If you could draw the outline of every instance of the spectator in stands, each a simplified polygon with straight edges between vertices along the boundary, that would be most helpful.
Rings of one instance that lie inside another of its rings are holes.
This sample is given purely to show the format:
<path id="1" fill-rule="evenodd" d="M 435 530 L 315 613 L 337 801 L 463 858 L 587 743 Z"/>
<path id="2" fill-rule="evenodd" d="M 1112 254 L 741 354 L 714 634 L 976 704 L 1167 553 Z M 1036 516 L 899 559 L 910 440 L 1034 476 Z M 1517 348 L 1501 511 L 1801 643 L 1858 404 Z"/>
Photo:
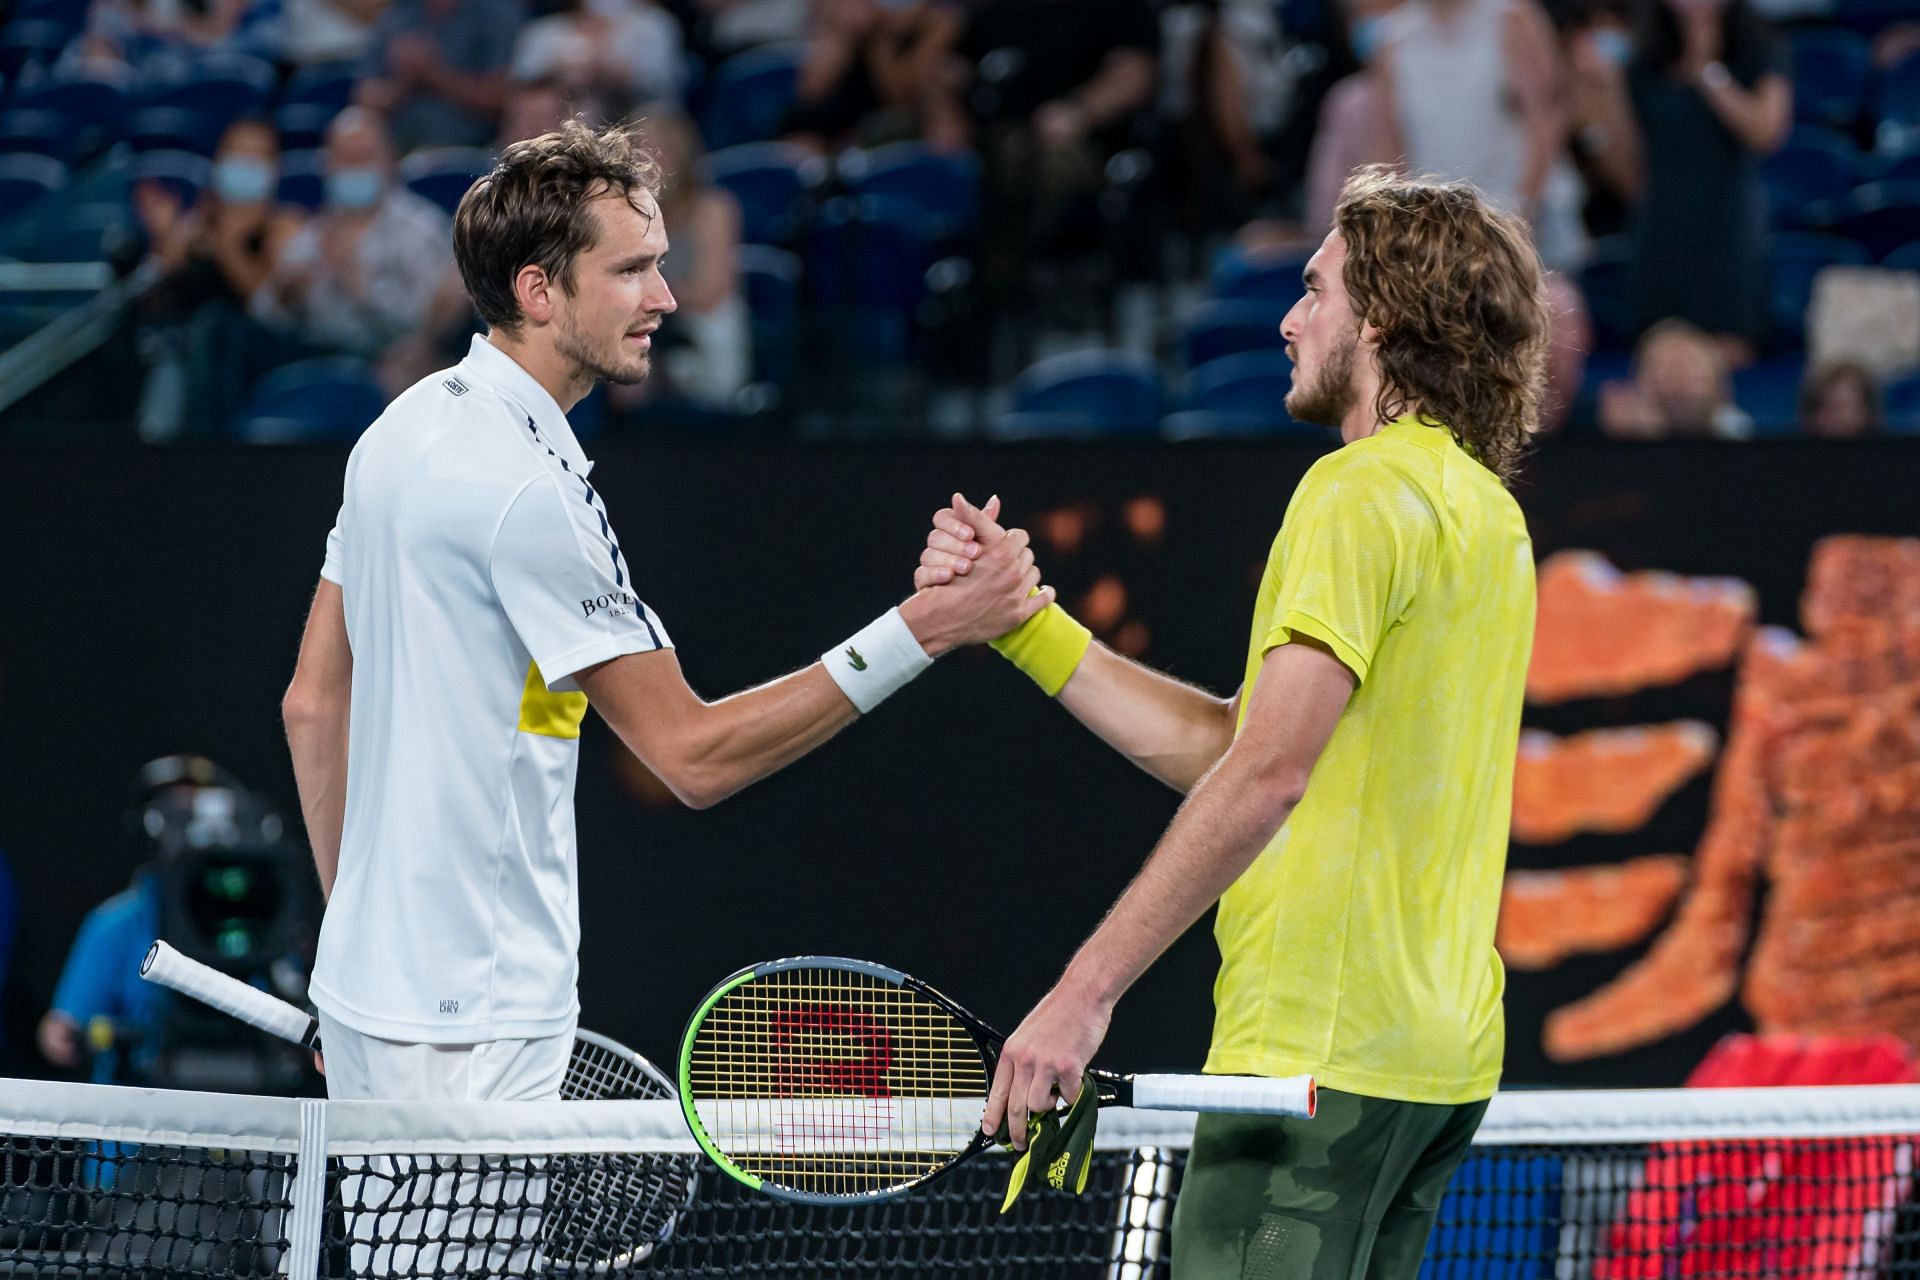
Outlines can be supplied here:
<path id="1" fill-rule="evenodd" d="M 1644 0 L 1636 35 L 1637 53 L 1628 81 L 1642 158 L 1625 191 L 1635 203 L 1631 232 L 1635 248 L 1626 286 L 1641 326 L 1666 317 L 1681 317 L 1720 339 L 1732 360 L 1748 360 L 1766 337 L 1770 292 L 1765 200 L 1760 161 L 1783 142 L 1792 124 L 1792 97 L 1785 52 L 1746 0 Z"/>
<path id="2" fill-rule="evenodd" d="M 1560 95 L 1557 44 L 1551 24 L 1537 0 L 1406 0 L 1386 18 L 1382 46 L 1374 67 L 1389 106 L 1380 117 L 1387 129 L 1386 154 L 1403 159 L 1410 171 L 1472 181 L 1495 204 L 1529 219 L 1543 263 L 1555 270 L 1577 269 L 1584 255 L 1584 236 L 1579 225 L 1580 188 L 1565 151 L 1566 118 Z"/>
<path id="3" fill-rule="evenodd" d="M 1727 365 L 1722 348 L 1710 335 L 1684 320 L 1669 319 L 1650 328 L 1636 348 L 1632 379 L 1608 384 L 1601 390 L 1599 419 L 1602 430 L 1614 438 L 1639 439 L 1686 437 L 1744 439 L 1752 435 L 1753 420 L 1732 402 Z"/>
<path id="4" fill-rule="evenodd" d="M 377 26 L 389 0 L 282 0 L 281 56 L 284 61 L 297 67 L 363 62 L 370 52 Z"/>
<path id="5" fill-rule="evenodd" d="M 362 107 L 343 112 L 328 129 L 324 151 L 326 199 L 322 211 L 286 243 L 266 284 L 255 294 L 254 311 L 259 318 L 306 343 L 369 356 L 422 325 L 438 289 L 452 269 L 451 223 L 437 206 L 394 182 L 393 146 L 378 115 Z"/>
<path id="6" fill-rule="evenodd" d="M 1799 418 L 1803 432 L 1810 436 L 1826 439 L 1851 439 L 1879 435 L 1884 426 L 1882 402 L 1878 386 L 1871 372 L 1863 365 L 1848 360 L 1815 367 L 1809 370 L 1803 381 L 1799 401 Z"/>
<path id="7" fill-rule="evenodd" d="M 946 149 L 965 145 L 965 134 L 960 115 L 947 109 L 940 81 L 963 24 L 963 14 L 951 0 L 814 0 L 812 27 L 798 75 L 795 104 L 783 130 L 788 139 L 822 153 L 848 145 L 870 145 L 928 135 L 930 144 Z"/>
<path id="8" fill-rule="evenodd" d="M 373 40 L 372 75 L 361 87 L 358 100 L 386 115 L 400 153 L 435 145 L 483 145 L 493 136 L 508 83 L 507 70 L 524 14 L 518 0 L 390 0 Z"/>
<path id="9" fill-rule="evenodd" d="M 734 196 L 710 182 L 703 171 L 704 149 L 696 126 L 687 115 L 666 108 L 648 112 L 646 131 L 667 179 L 658 203 L 671 235 L 671 252 L 661 267 L 678 304 L 673 324 L 662 329 L 666 349 L 658 353 L 660 383 L 654 393 L 676 396 L 707 408 L 728 409 L 749 377 L 751 353 L 750 326 L 739 269 L 741 213 Z"/>
<path id="10" fill-rule="evenodd" d="M 521 31 L 512 51 L 511 76 L 516 83 L 554 79 L 565 87 L 575 110 L 596 121 L 626 117 L 636 103 L 650 99 L 679 100 L 684 88 L 685 58 L 680 27 L 674 16 L 651 0 L 570 0 L 561 9 L 531 22 Z"/>
<path id="11" fill-rule="evenodd" d="M 514 142 L 533 137 L 557 127 L 574 112 L 573 104 L 565 88 L 553 77 L 511 84 L 502 112 L 500 129 L 495 145 L 497 152 Z"/>
<path id="12" fill-rule="evenodd" d="M 1375 71 L 1390 14 L 1400 0 L 1346 0 L 1342 7 L 1350 52 L 1359 69 L 1335 83 L 1322 100 L 1307 162 L 1302 215 L 1303 238 L 1316 243 L 1332 225 L 1333 211 L 1342 187 L 1354 170 L 1368 164 L 1393 161 L 1391 125 L 1386 116 L 1392 105 L 1382 75 Z"/>
<path id="13" fill-rule="evenodd" d="M 270 277 L 276 257 L 302 226 L 299 211 L 275 202 L 279 155 L 277 137 L 270 123 L 248 117 L 230 125 L 219 140 L 206 189 L 189 209 L 168 185 L 154 180 L 138 183 L 133 194 L 136 213 L 150 243 L 150 252 L 167 274 L 141 302 L 141 319 L 147 332 L 141 347 L 152 365 L 138 423 L 142 438 L 151 441 L 214 433 L 231 417 L 261 355 L 256 327 L 246 314 L 248 302 Z"/>
<path id="14" fill-rule="evenodd" d="M 1566 85 L 1570 154 L 1585 186 L 1584 223 L 1589 233 L 1597 237 L 1623 233 L 1628 226 L 1629 207 L 1624 193 L 1636 186 L 1641 166 L 1640 141 L 1628 88 L 1628 68 L 1634 58 L 1630 8 L 1621 0 L 1585 0 L 1568 12 L 1561 39 Z"/>
<path id="15" fill-rule="evenodd" d="M 1017 296 L 1034 258 L 1059 250 L 1073 222 L 1085 216 L 1104 183 L 1106 160 L 1130 141 L 1130 129 L 1152 103 L 1156 90 L 1159 24 L 1147 0 L 984 0 L 968 23 L 943 91 L 949 95 L 949 110 L 962 101 L 970 107 L 984 159 L 983 228 L 987 288 L 998 299 Z"/>
<path id="16" fill-rule="evenodd" d="M 809 26 L 809 0 L 693 0 L 701 17 L 702 45 L 712 56 L 721 57 L 753 46 L 798 41 L 806 37 Z"/>
<path id="17" fill-rule="evenodd" d="M 176 0 L 97 0 L 79 10 L 87 16 L 85 35 L 73 46 L 73 55 L 95 73 L 110 72 L 116 64 L 136 72 L 151 56 L 168 49 L 203 49 L 220 45 L 232 37 L 252 0 L 209 0 L 195 5 Z"/>

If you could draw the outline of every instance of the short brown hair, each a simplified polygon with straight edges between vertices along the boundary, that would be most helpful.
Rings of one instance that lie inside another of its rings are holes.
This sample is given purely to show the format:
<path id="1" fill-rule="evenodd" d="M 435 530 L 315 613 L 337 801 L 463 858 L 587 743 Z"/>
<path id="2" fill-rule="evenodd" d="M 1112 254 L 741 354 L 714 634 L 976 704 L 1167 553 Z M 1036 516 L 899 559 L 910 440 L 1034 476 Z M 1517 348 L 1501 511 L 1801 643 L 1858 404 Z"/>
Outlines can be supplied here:
<path id="1" fill-rule="evenodd" d="M 1347 247 L 1343 279 L 1355 316 L 1381 330 L 1377 354 L 1382 383 L 1374 411 L 1386 422 L 1416 406 L 1423 420 L 1444 427 L 1505 482 L 1512 479 L 1539 420 L 1550 326 L 1543 271 L 1524 222 L 1494 210 L 1471 184 L 1405 176 L 1386 166 L 1358 169 L 1343 189 L 1333 220 Z"/>
<path id="2" fill-rule="evenodd" d="M 564 288 L 572 288 L 575 257 L 594 246 L 596 230 L 588 205 L 599 197 L 617 193 L 638 211 L 652 217 L 652 210 L 637 199 L 641 191 L 658 200 L 660 168 L 632 125 L 613 125 L 597 131 L 572 118 L 553 131 L 507 146 L 492 171 L 475 181 L 462 199 L 454 219 L 454 249 L 463 282 L 480 316 L 492 328 L 515 334 L 525 320 L 514 292 L 514 280 L 524 265 L 537 265 Z"/>

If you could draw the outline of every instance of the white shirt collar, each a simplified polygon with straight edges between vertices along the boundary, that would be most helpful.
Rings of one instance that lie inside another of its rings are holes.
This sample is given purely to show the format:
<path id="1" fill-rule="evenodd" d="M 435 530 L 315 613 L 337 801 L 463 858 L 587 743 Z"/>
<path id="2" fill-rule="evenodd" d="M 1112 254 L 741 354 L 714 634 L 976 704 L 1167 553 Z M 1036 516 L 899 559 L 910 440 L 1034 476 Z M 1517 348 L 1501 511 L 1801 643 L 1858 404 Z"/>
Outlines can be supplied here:
<path id="1" fill-rule="evenodd" d="M 594 464 L 586 457 L 564 413 L 550 394 L 529 371 L 507 353 L 489 342 L 484 335 L 475 334 L 471 341 L 469 351 L 460 368 L 478 380 L 491 385 L 516 400 L 532 419 L 546 443 L 560 456 L 568 460 L 581 475 L 587 474 Z"/>

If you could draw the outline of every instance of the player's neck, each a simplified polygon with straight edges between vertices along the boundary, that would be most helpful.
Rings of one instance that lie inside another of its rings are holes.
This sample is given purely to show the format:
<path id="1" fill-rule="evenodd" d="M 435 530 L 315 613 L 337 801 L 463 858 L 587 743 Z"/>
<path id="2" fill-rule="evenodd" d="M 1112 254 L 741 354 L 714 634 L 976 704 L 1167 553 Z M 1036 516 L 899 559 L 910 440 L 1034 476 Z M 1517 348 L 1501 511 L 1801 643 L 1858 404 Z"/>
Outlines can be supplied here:
<path id="1" fill-rule="evenodd" d="M 514 338 L 495 328 L 483 339 L 514 360 L 548 392 L 563 413 L 567 413 L 592 390 L 592 383 L 578 384 L 578 364 L 563 356 L 548 343 Z"/>

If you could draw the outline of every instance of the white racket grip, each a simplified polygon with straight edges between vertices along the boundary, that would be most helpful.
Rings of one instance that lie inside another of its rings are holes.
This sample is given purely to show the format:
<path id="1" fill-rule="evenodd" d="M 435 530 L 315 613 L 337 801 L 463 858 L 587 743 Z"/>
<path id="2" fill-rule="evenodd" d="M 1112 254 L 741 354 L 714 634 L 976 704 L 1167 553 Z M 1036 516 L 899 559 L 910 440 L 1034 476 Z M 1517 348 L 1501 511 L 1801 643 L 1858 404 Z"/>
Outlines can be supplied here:
<path id="1" fill-rule="evenodd" d="M 1143 1074 L 1132 1077 L 1132 1106 L 1138 1109 L 1312 1117 L 1317 1109 L 1317 1092 L 1312 1075 L 1277 1078 L 1219 1075 L 1165 1075 Z"/>
<path id="2" fill-rule="evenodd" d="M 155 940 L 142 963 L 140 973 L 144 979 L 163 985 L 257 1028 L 290 1041 L 313 1047 L 318 1039 L 318 1021 L 293 1004 L 286 1002 L 181 954 L 163 940 Z"/>

